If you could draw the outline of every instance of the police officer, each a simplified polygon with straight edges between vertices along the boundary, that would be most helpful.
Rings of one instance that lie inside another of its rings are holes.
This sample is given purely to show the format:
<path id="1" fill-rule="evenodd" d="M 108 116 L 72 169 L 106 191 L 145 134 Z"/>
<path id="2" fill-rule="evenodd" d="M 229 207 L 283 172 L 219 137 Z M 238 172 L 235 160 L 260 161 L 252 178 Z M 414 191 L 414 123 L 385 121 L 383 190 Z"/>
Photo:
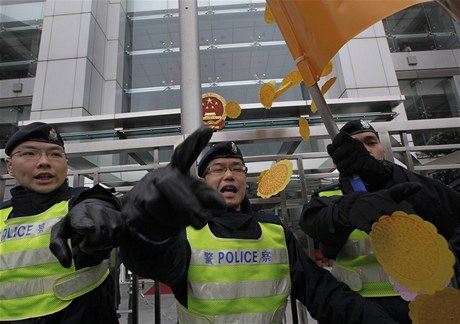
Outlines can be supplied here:
<path id="1" fill-rule="evenodd" d="M 124 200 L 122 210 L 130 233 L 121 248 L 123 263 L 134 273 L 166 283 L 171 287 L 177 301 L 179 323 L 281 323 L 285 311 L 287 299 L 290 294 L 305 305 L 313 317 L 332 323 L 394 323 L 378 305 L 367 301 L 348 289 L 345 285 L 336 281 L 328 271 L 318 267 L 305 254 L 292 234 L 275 215 L 253 211 L 246 195 L 246 167 L 240 149 L 232 142 L 219 143 L 209 149 L 199 163 L 198 173 L 205 181 L 189 175 L 189 169 L 212 136 L 210 128 L 202 127 L 192 134 L 176 148 L 169 166 L 151 172 L 138 182 Z"/>
<path id="2" fill-rule="evenodd" d="M 35 122 L 21 128 L 9 138 L 5 148 L 7 169 L 10 176 L 15 177 L 19 185 L 11 189 L 11 200 L 2 203 L 0 207 L 0 254 L 1 264 L 0 287 L 0 322 L 53 324 L 60 323 L 72 324 L 91 323 L 118 323 L 114 302 L 114 291 L 106 260 L 116 241 L 115 237 L 121 230 L 117 225 L 124 225 L 119 220 L 119 204 L 111 193 L 99 186 L 91 188 L 72 188 L 68 186 L 67 174 L 68 168 L 63 139 L 51 124 Z"/>
<path id="3" fill-rule="evenodd" d="M 374 128 L 367 121 L 355 120 L 345 124 L 327 149 L 340 174 L 340 183 L 322 189 L 314 194 L 309 203 L 304 206 L 300 221 L 301 228 L 309 235 L 321 243 L 321 249 L 326 257 L 335 259 L 332 271 L 335 277 L 344 282 L 362 295 L 380 303 L 391 316 L 400 323 L 411 323 L 408 314 L 408 305 L 393 288 L 386 273 L 377 261 L 370 246 L 367 233 L 370 232 L 372 224 L 382 215 L 389 215 L 397 209 L 416 214 L 435 225 L 439 233 L 449 240 L 459 235 L 458 227 L 460 220 L 460 195 L 456 192 L 440 182 L 414 173 L 400 166 L 385 160 L 385 151 Z M 355 192 L 351 189 L 350 178 L 354 175 L 359 175 L 367 187 L 368 192 L 359 191 Z"/>

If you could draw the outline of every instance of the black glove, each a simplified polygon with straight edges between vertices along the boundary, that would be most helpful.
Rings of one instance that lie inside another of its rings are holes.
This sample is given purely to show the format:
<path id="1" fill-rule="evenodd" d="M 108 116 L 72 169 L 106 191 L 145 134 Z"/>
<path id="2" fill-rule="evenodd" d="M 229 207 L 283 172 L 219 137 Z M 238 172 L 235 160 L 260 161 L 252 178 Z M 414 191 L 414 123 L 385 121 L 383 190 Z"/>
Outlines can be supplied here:
<path id="1" fill-rule="evenodd" d="M 386 189 L 371 193 L 359 191 L 348 194 L 343 197 L 339 204 L 339 218 L 345 225 L 349 225 L 369 233 L 373 223 L 377 221 L 382 215 L 390 215 L 395 211 L 403 211 L 407 213 L 414 213 L 411 207 L 408 203 L 403 201 L 417 192 L 422 188 L 419 184 L 410 182 L 396 185 L 390 189 Z"/>
<path id="2" fill-rule="evenodd" d="M 130 230 L 135 232 L 139 232 L 147 238 L 154 241 L 160 241 L 178 234 L 180 230 L 189 225 L 199 229 L 207 224 L 207 210 L 225 210 L 226 206 L 225 201 L 222 195 L 199 178 L 190 176 L 189 170 L 214 133 L 209 127 L 203 126 L 190 135 L 175 149 L 170 164 L 166 167 L 154 170 L 142 178 L 125 197 L 122 207 L 122 213 Z"/>
<path id="3" fill-rule="evenodd" d="M 82 201 L 74 206 L 69 212 L 67 216 L 54 225 L 51 231 L 50 250 L 57 258 L 62 265 L 67 268 L 71 266 L 73 256 L 68 243 L 69 238 L 78 245 L 78 249 L 84 253 L 101 260 L 109 257 L 110 252 L 114 247 L 118 246 L 125 228 L 125 225 L 120 212 L 116 210 L 112 204 L 103 200 L 90 198 Z"/>
<path id="4" fill-rule="evenodd" d="M 353 138 L 344 132 L 341 132 L 335 136 L 331 144 L 327 145 L 327 150 L 338 170 L 341 176 L 350 177 L 353 175 L 359 175 L 371 191 L 381 189 L 392 178 L 391 169 L 385 168 L 383 161 L 380 161 L 372 157 L 361 142 Z"/>

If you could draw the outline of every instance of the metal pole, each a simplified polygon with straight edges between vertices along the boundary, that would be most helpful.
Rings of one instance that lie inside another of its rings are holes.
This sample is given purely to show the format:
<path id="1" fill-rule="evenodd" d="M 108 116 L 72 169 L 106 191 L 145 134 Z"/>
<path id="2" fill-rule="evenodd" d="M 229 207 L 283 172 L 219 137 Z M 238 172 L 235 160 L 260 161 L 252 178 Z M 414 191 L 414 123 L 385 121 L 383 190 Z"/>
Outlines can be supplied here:
<path id="1" fill-rule="evenodd" d="M 196 0 L 179 0 L 180 34 L 181 70 L 181 120 L 182 134 L 186 135 L 191 133 L 202 125 L 201 90 L 199 51 L 198 30 L 198 13 Z"/>
<path id="2" fill-rule="evenodd" d="M 131 312 L 128 316 L 128 323 L 131 324 L 138 324 L 138 314 L 138 279 L 137 275 L 133 274 L 132 275 L 132 284 L 130 298 L 130 305 Z"/>
<path id="3" fill-rule="evenodd" d="M 155 324 L 160 324 L 161 322 L 161 299 L 160 282 L 155 280 L 154 285 L 155 292 L 154 296 L 155 318 Z"/>
<path id="4" fill-rule="evenodd" d="M 339 132 L 337 125 L 321 91 L 316 83 L 308 88 L 312 97 L 316 104 L 319 112 L 322 118 L 324 124 L 332 140 Z M 367 191 L 363 181 L 359 177 L 358 175 L 353 175 L 349 180 L 354 192 L 355 191 Z"/>
<path id="5" fill-rule="evenodd" d="M 298 319 L 297 306 L 297 301 L 293 295 L 291 294 L 291 304 L 292 322 L 293 324 L 297 324 L 299 323 Z"/>
<path id="6" fill-rule="evenodd" d="M 340 132 L 334 120 L 333 116 L 317 83 L 315 84 L 308 88 L 311 96 L 315 103 L 322 118 L 322 120 L 331 139 L 332 139 Z"/>

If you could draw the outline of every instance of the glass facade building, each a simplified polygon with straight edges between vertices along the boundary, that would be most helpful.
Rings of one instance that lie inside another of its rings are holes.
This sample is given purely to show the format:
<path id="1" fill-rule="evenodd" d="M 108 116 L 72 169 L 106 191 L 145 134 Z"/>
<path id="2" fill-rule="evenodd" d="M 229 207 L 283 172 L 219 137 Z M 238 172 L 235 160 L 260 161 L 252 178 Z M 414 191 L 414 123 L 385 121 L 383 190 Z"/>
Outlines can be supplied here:
<path id="1" fill-rule="evenodd" d="M 290 227 L 306 249 L 313 249 L 312 241 L 298 229 L 297 222 L 302 207 L 314 190 L 337 180 L 337 172 L 325 149 L 331 140 L 319 114 L 311 110 L 312 100 L 304 84 L 289 89 L 274 101 L 271 109 L 265 109 L 260 101 L 259 92 L 262 83 L 274 82 L 278 89 L 285 78 L 296 66 L 277 25 L 264 23 L 265 0 L 0 0 L 0 159 L 5 159 L 4 146 L 10 135 L 20 127 L 34 121 L 44 121 L 54 124 L 65 140 L 69 166 L 69 181 L 73 186 L 97 183 L 113 188 L 120 197 L 148 171 L 168 164 L 175 146 L 183 140 L 187 130 L 201 124 L 203 116 L 201 96 L 212 92 L 226 102 L 235 101 L 242 107 L 239 118 L 226 117 L 223 129 L 215 132 L 211 142 L 235 141 L 243 152 L 248 169 L 248 194 L 255 207 L 274 211 Z M 349 120 L 360 118 L 373 122 L 387 153 L 387 158 L 412 170 L 449 182 L 460 174 L 460 25 L 433 2 L 426 2 L 401 11 L 371 26 L 344 45 L 334 57 L 332 73 L 318 82 L 321 87 L 332 76 L 338 79 L 324 96 L 339 127 Z M 279 194 L 266 200 L 256 196 L 258 175 L 281 159 L 292 160 L 294 169 L 290 184 Z M 5 164 L 0 163 L 0 201 L 9 199 L 9 189 L 17 183 L 7 174 Z M 299 118 L 306 118 L 310 126 L 310 140 L 302 140 L 299 133 Z"/>
<path id="2" fill-rule="evenodd" d="M 70 1 L 40 0 L 1 0 L 0 7 L 0 153 L 11 133 L 22 125 L 39 119 L 55 124 L 68 144 L 70 168 L 75 172 L 120 166 L 126 166 L 124 170 L 101 175 L 97 180 L 114 187 L 128 187 L 145 172 L 142 168 L 159 166 L 168 162 L 175 144 L 179 141 L 190 118 L 183 114 L 191 109 L 197 117 L 192 124 L 201 119 L 202 112 L 196 99 L 207 93 L 215 93 L 225 100 L 238 102 L 242 112 L 238 118 L 225 118 L 225 127 L 214 135 L 213 142 L 229 139 L 239 143 L 244 154 L 257 160 L 265 156 L 268 161 L 254 161 L 248 170 L 254 177 L 282 156 L 312 154 L 306 159 L 302 159 L 303 172 L 316 179 L 306 183 L 311 190 L 321 182 L 312 175 L 333 172 L 334 168 L 324 149 L 330 141 L 319 114 L 311 111 L 311 98 L 304 84 L 291 88 L 275 100 L 271 109 L 265 109 L 260 102 L 259 89 L 263 83 L 274 82 L 278 88 L 286 75 L 297 68 L 277 26 L 264 22 L 265 0 L 224 1 L 220 0 L 187 1 L 167 0 L 144 1 L 138 0 L 74 0 Z M 460 117 L 460 26 L 434 3 L 429 2 L 406 9 L 375 24 L 348 42 L 333 58 L 334 67 L 331 76 L 338 79 L 325 96 L 334 117 L 339 126 L 350 119 L 361 118 L 375 122 L 377 129 L 390 135 L 386 144 L 390 147 L 406 145 L 400 135 L 407 122 L 428 120 L 432 123 L 412 124 L 406 143 L 425 146 L 439 131 L 433 125 L 455 126 Z M 196 32 L 181 15 L 181 3 L 196 6 Z M 309 141 L 301 141 L 298 130 L 298 118 L 308 118 L 312 135 Z M 181 50 L 184 42 L 196 38 L 197 59 L 188 50 Z M 412 158 L 401 159 L 401 163 L 413 167 L 409 160 L 415 159 L 415 166 L 424 164 L 417 152 L 411 152 Z M 190 79 L 184 80 L 184 65 L 197 67 L 197 73 Z M 201 93 L 188 97 L 184 95 L 195 84 Z M 455 138 L 459 132 L 454 127 L 444 130 Z M 296 185 L 291 196 L 298 196 Z M 396 150 L 392 158 L 402 157 Z M 418 129 L 429 124 L 429 130 Z M 95 178 L 84 175 L 85 181 Z M 328 79 L 321 78 L 319 86 Z"/>

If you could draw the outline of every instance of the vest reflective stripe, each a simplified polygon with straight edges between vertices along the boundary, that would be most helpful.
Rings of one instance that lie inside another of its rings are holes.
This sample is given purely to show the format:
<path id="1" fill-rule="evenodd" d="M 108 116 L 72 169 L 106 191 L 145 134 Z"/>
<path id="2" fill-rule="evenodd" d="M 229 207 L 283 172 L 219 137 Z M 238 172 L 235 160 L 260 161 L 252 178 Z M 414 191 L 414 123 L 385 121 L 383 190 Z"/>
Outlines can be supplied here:
<path id="1" fill-rule="evenodd" d="M 257 313 L 231 314 L 220 316 L 210 316 L 197 313 L 186 308 L 178 302 L 176 302 L 178 314 L 178 323 L 185 324 L 218 324 L 239 323 L 243 324 L 250 323 L 282 323 L 284 316 L 287 302 L 280 305 L 278 309 L 273 312 Z"/>
<path id="2" fill-rule="evenodd" d="M 188 277 L 189 282 L 188 293 L 188 308 L 178 307 L 180 321 L 184 323 L 254 323 L 258 322 L 271 323 L 280 323 L 284 315 L 286 301 L 290 291 L 290 282 L 289 263 L 283 228 L 279 225 L 266 223 L 260 223 L 262 231 L 261 238 L 256 240 L 234 239 L 224 239 L 215 237 L 206 225 L 202 230 L 196 230 L 191 227 L 187 228 L 187 234 L 192 250 L 192 254 Z"/>
<path id="3" fill-rule="evenodd" d="M 389 278 L 382 267 L 378 262 L 372 249 L 369 238 L 366 233 L 366 238 L 359 240 L 348 240 L 342 249 L 339 253 L 333 266 L 331 272 L 337 279 L 347 284 L 353 290 L 359 292 L 362 296 L 367 297 L 399 296 L 399 295 L 394 289 L 392 284 L 390 283 Z M 361 232 L 363 231 L 356 230 L 349 235 L 357 237 L 363 233 L 353 233 L 356 231 Z"/>
<path id="4" fill-rule="evenodd" d="M 319 196 L 323 197 L 338 196 L 342 196 L 343 194 L 341 190 L 339 189 L 335 189 L 331 190 L 323 191 L 319 192 Z"/>
<path id="5" fill-rule="evenodd" d="M 356 231 L 360 232 L 362 231 L 356 230 L 350 234 L 349 240 L 346 243 L 342 248 L 340 252 L 341 256 L 351 256 L 355 257 L 363 255 L 367 255 L 374 254 L 370 241 L 367 235 L 366 234 L 366 238 L 362 239 L 351 239 L 352 236 L 356 236 Z"/>
<path id="6" fill-rule="evenodd" d="M 362 289 L 363 283 L 373 283 L 389 281 L 388 279 L 388 275 L 386 274 L 381 266 L 370 266 L 359 269 L 355 267 L 351 266 L 346 266 L 346 262 L 340 263 L 339 261 L 339 265 L 331 269 L 332 274 L 341 278 L 344 282 L 349 283 L 351 289 L 357 291 Z"/>
<path id="7" fill-rule="evenodd" d="M 43 248 L 39 249 L 21 252 L 17 252 L 6 254 L 0 254 L 0 270 L 6 270 L 20 268 L 28 266 L 32 266 L 47 263 L 56 262 L 56 257 L 49 253 L 49 248 Z"/>
<path id="8" fill-rule="evenodd" d="M 398 296 L 394 292 L 393 286 L 388 280 L 388 276 L 384 273 L 381 272 L 381 267 L 376 267 L 376 269 L 369 269 L 368 271 L 360 272 L 353 269 L 343 268 L 340 266 L 334 266 L 331 271 L 331 272 L 337 279 L 347 284 L 352 290 L 357 292 L 366 297 Z M 381 278 L 368 278 L 369 274 L 372 277 L 378 276 L 379 272 L 381 274 Z M 387 296 L 381 293 L 387 291 Z"/>
<path id="9" fill-rule="evenodd" d="M 98 266 L 82 268 L 71 274 L 66 275 L 57 279 L 54 285 L 54 292 L 55 296 L 62 300 L 71 300 L 80 296 L 92 290 L 101 284 L 109 274 L 107 261 L 102 261 Z"/>
<path id="10" fill-rule="evenodd" d="M 280 292 L 281 293 L 289 294 L 290 290 L 289 281 L 284 279 L 272 280 L 253 282 L 247 282 L 237 291 L 233 290 L 234 283 L 230 282 L 206 283 L 190 283 L 189 287 L 192 291 L 192 295 L 196 296 L 200 299 L 206 299 L 223 300 L 241 298 L 246 298 L 267 297 L 272 296 Z"/>
<path id="11" fill-rule="evenodd" d="M 347 241 L 339 252 L 331 270 L 332 273 L 336 279 L 345 283 L 353 290 L 365 297 L 375 297 L 396 296 L 400 295 L 394 289 L 389 280 L 388 276 L 378 262 L 372 249 L 369 237 L 365 232 L 355 229 L 350 235 Z M 335 196 L 342 195 L 341 190 L 332 190 L 330 191 L 320 192 L 318 196 Z"/>
<path id="12" fill-rule="evenodd" d="M 1 284 L 0 287 L 0 300 L 6 300 L 44 294 L 54 293 L 60 300 L 70 300 L 85 293 L 85 289 L 95 284 L 97 281 L 105 279 L 107 268 L 107 262 L 103 262 L 94 267 L 81 269 L 73 273 L 66 275 L 57 275 L 49 277 L 16 282 Z"/>
<path id="13" fill-rule="evenodd" d="M 0 248 L 0 321 L 7 320 L 18 320 L 43 316 L 57 312 L 65 308 L 75 298 L 97 287 L 108 275 L 108 263 L 104 262 L 94 267 L 86 268 L 75 271 L 73 264 L 69 269 L 61 266 L 49 249 L 50 232 L 53 225 L 68 213 L 68 204 L 66 200 L 53 206 L 46 211 L 37 215 L 7 219 L 12 207 L 0 210 L 0 231 L 1 235 Z"/>

